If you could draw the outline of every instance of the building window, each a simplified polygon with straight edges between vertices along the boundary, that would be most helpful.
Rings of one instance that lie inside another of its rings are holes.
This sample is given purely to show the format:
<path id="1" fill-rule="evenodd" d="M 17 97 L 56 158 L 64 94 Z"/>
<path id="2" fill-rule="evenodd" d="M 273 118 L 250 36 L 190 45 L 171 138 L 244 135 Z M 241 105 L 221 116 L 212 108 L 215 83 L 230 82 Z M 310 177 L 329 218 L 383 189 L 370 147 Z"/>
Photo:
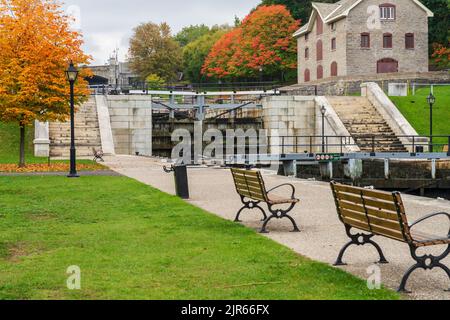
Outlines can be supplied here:
<path id="1" fill-rule="evenodd" d="M 332 31 L 336 31 L 336 23 L 334 22 L 332 23 L 331 23 L 330 27 Z"/>
<path id="2" fill-rule="evenodd" d="M 380 16 L 381 20 L 395 20 L 396 16 L 396 9 L 395 5 L 391 4 L 383 4 L 381 5 L 380 6 Z"/>
<path id="3" fill-rule="evenodd" d="M 415 47 L 415 43 L 414 34 L 411 33 L 407 33 L 405 36 L 405 48 L 408 49 L 414 49 Z"/>
<path id="4" fill-rule="evenodd" d="M 318 40 L 316 45 L 317 61 L 319 61 L 323 60 L 323 45 L 321 40 Z"/>
<path id="5" fill-rule="evenodd" d="M 336 50 L 336 38 L 332 38 L 331 41 L 331 49 L 332 51 Z"/>
<path id="6" fill-rule="evenodd" d="M 370 34 L 368 33 L 362 33 L 361 36 L 361 48 L 370 48 Z"/>
<path id="7" fill-rule="evenodd" d="M 320 64 L 317 68 L 317 79 L 322 79 L 323 77 L 323 68 Z"/>
<path id="8" fill-rule="evenodd" d="M 306 48 L 305 51 L 305 59 L 309 59 L 309 48 Z"/>
<path id="9" fill-rule="evenodd" d="M 309 82 L 310 80 L 310 70 L 308 69 L 306 69 L 304 73 L 304 80 L 305 82 Z"/>
<path id="10" fill-rule="evenodd" d="M 323 32 L 323 22 L 320 17 L 318 14 L 316 22 L 317 35 L 321 35 Z"/>
<path id="11" fill-rule="evenodd" d="M 383 48 L 387 48 L 389 49 L 393 47 L 393 45 L 392 34 L 388 33 L 384 33 L 386 34 L 383 34 Z"/>
<path id="12" fill-rule="evenodd" d="M 309 38 L 309 34 L 307 34 L 309 33 L 305 34 L 305 41 L 307 42 Z"/>
<path id="13" fill-rule="evenodd" d="M 337 62 L 332 62 L 331 67 L 331 77 L 336 77 L 338 74 L 338 67 Z"/>

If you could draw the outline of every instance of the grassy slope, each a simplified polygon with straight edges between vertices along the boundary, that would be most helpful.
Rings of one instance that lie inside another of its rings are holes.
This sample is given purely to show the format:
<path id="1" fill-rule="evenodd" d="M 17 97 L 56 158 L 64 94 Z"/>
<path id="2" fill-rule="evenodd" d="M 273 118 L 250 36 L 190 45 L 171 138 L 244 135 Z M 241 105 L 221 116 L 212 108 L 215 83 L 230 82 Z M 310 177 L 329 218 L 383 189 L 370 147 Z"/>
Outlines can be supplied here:
<path id="1" fill-rule="evenodd" d="M 429 135 L 429 108 L 426 99 L 430 92 L 430 88 L 421 88 L 416 91 L 416 96 L 400 97 L 391 97 L 391 99 L 420 135 Z M 435 87 L 434 94 L 436 97 L 436 103 L 434 109 L 434 126 L 434 135 L 450 135 L 450 86 L 444 87 Z M 449 139 L 442 138 L 436 141 L 436 143 L 447 144 Z"/>
<path id="2" fill-rule="evenodd" d="M 84 177 L 75 181 L 59 177 L 0 177 L 0 298 L 7 299 L 202 299 L 396 299 L 399 295 L 387 290 L 368 290 L 365 282 L 337 269 L 300 257 L 290 250 L 244 227 L 209 214 L 174 197 L 167 195 L 127 178 L 119 177 Z M 70 291 L 65 287 L 67 266 L 80 265 L 82 274 L 82 291 Z"/>
<path id="3" fill-rule="evenodd" d="M 18 163 L 19 155 L 19 128 L 17 124 L 13 123 L 6 123 L 0 122 L 0 163 Z M 26 127 L 26 161 L 30 163 L 43 163 L 48 160 L 45 158 L 36 158 L 33 156 L 34 150 L 33 152 L 34 128 L 32 127 Z"/>

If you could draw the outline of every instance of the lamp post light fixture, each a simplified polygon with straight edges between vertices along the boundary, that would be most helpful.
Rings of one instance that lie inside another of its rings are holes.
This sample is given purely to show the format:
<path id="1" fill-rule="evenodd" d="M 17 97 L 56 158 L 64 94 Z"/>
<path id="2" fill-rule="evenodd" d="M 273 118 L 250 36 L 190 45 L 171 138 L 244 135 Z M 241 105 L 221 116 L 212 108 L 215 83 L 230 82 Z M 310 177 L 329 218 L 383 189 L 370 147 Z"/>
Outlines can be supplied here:
<path id="1" fill-rule="evenodd" d="M 327 109 L 326 108 L 323 104 L 320 110 L 322 115 L 322 153 L 325 153 L 325 117 Z"/>
<path id="2" fill-rule="evenodd" d="M 65 71 L 67 80 L 69 81 L 70 87 L 70 111 L 71 131 L 71 135 L 70 158 L 70 172 L 68 176 L 70 178 L 78 178 L 79 176 L 77 172 L 76 165 L 76 153 L 75 140 L 74 109 L 74 85 L 78 77 L 79 72 L 74 66 L 73 62 L 70 62 L 69 68 Z"/>
<path id="3" fill-rule="evenodd" d="M 433 105 L 435 104 L 436 100 L 435 95 L 434 97 L 433 93 L 429 93 L 431 94 L 427 97 L 427 101 L 429 105 L 430 113 L 430 142 L 429 151 L 432 152 L 434 151 L 433 138 Z"/>
<path id="4" fill-rule="evenodd" d="M 261 65 L 259 68 L 259 80 L 262 86 L 263 78 L 263 68 Z"/>

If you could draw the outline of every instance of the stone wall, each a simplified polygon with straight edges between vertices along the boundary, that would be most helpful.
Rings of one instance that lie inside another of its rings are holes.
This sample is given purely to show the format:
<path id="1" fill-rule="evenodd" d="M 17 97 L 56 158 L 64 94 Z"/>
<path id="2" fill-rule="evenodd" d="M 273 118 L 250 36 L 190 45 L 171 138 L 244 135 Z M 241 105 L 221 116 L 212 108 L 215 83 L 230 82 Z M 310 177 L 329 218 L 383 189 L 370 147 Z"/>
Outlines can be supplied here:
<path id="1" fill-rule="evenodd" d="M 313 153 L 322 151 L 322 121 L 321 108 L 323 105 L 326 109 L 325 122 L 325 136 L 349 136 L 349 133 L 331 106 L 329 105 L 324 97 L 298 96 L 272 96 L 264 98 L 262 102 L 263 106 L 264 127 L 267 131 L 268 136 L 271 137 L 269 141 L 270 153 L 274 154 L 289 153 Z M 356 147 L 340 149 L 338 140 L 334 140 L 330 138 L 327 142 L 331 145 L 335 143 L 336 147 L 331 147 L 325 152 L 354 152 L 360 150 Z"/>
<path id="2" fill-rule="evenodd" d="M 317 28 L 315 24 L 308 36 L 308 40 L 306 40 L 305 35 L 298 37 L 298 83 L 305 83 L 304 74 L 307 68 L 310 72 L 310 80 L 312 81 L 317 80 L 317 67 L 320 65 L 323 69 L 323 78 L 327 78 L 331 77 L 331 63 L 336 62 L 338 66 L 338 76 L 343 76 L 347 74 L 346 44 L 346 35 L 347 23 L 345 19 L 336 22 L 336 29 L 332 30 L 329 24 L 324 23 L 322 34 L 317 35 Z M 318 40 L 322 41 L 322 48 L 323 58 L 318 61 L 317 56 L 316 44 Z M 331 39 L 336 37 L 336 50 L 331 50 Z M 309 51 L 309 58 L 305 58 L 305 50 L 307 47 Z"/>
<path id="3" fill-rule="evenodd" d="M 115 153 L 120 154 L 136 154 L 137 152 L 141 155 L 152 156 L 152 117 L 151 96 L 133 96 L 121 95 L 119 96 L 108 96 L 107 101 L 110 115 L 111 127 L 114 143 Z"/>
<path id="4" fill-rule="evenodd" d="M 394 20 L 385 21 L 381 20 L 379 26 L 375 25 L 369 27 L 369 17 L 368 10 L 369 6 L 377 6 L 390 1 L 382 0 L 366 0 L 351 10 L 347 19 L 348 24 L 347 35 L 347 75 L 377 74 L 377 61 L 384 58 L 391 58 L 399 61 L 399 72 L 428 72 L 428 20 L 427 13 L 421 8 L 410 0 L 397 0 L 392 3 L 396 5 L 396 16 Z M 383 33 L 391 33 L 393 38 L 393 47 L 388 49 L 383 48 Z M 413 32 L 415 45 L 414 49 L 405 49 L 405 34 Z M 361 33 L 365 32 L 370 34 L 370 49 L 361 49 Z"/>
<path id="5" fill-rule="evenodd" d="M 327 96 L 336 95 L 346 95 L 359 94 L 361 89 L 361 84 L 367 82 L 375 82 L 381 87 L 383 91 L 387 92 L 389 88 L 389 83 L 405 83 L 412 87 L 412 83 L 423 84 L 429 84 L 450 83 L 450 73 L 446 71 L 441 72 L 413 73 L 400 73 L 384 74 L 360 76 L 352 76 L 340 77 L 318 81 L 314 81 L 308 84 L 299 84 L 286 87 L 280 88 L 280 92 L 283 94 L 298 96 L 296 95 L 323 95 Z"/>

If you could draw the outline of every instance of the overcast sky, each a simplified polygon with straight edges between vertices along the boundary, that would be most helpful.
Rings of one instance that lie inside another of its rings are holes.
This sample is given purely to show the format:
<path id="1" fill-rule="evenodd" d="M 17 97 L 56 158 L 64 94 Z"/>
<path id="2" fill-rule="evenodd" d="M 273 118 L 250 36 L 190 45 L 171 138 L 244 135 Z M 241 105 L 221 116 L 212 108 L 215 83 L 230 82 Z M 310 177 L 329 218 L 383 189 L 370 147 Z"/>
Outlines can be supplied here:
<path id="1" fill-rule="evenodd" d="M 171 26 L 174 34 L 187 25 L 204 23 L 211 26 L 215 24 L 233 24 L 235 15 L 242 18 L 261 1 L 259 0 L 226 0 L 222 1 L 204 0 L 111 0 L 63 0 L 65 9 L 78 18 L 78 23 L 84 35 L 86 52 L 94 57 L 94 64 L 104 64 L 117 46 L 121 60 L 125 58 L 128 48 L 128 41 L 134 27 L 140 23 L 150 21 L 158 23 L 165 21 Z"/>

